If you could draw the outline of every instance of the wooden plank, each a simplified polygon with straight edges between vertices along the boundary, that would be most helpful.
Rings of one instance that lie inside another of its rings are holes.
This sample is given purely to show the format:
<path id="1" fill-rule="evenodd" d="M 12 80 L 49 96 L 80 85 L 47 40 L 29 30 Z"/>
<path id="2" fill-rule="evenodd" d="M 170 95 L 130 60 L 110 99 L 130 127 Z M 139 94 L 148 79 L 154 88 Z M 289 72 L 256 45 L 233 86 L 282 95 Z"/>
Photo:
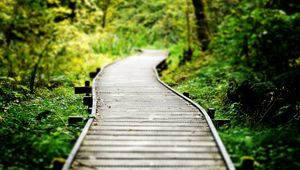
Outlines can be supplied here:
<path id="1" fill-rule="evenodd" d="M 112 107 L 119 106 L 128 106 L 137 105 L 141 107 L 154 107 L 158 106 L 171 107 L 175 106 L 178 107 L 182 107 L 191 106 L 179 101 L 154 101 L 150 99 L 146 101 L 145 100 L 135 101 L 129 101 L 127 100 L 119 101 L 105 102 L 105 105 L 108 105 Z"/>
<path id="2" fill-rule="evenodd" d="M 115 135 L 134 136 L 204 136 L 211 137 L 211 133 L 206 131 L 207 132 L 199 131 L 132 131 L 134 130 L 128 131 L 109 130 L 90 130 L 88 134 L 91 135 Z"/>
<path id="3" fill-rule="evenodd" d="M 169 114 L 163 115 L 145 114 L 137 115 L 139 114 L 133 115 L 111 115 L 107 114 L 105 115 L 97 114 L 97 120 L 94 122 L 101 122 L 104 120 L 111 121 L 124 121 L 132 119 L 132 120 L 149 121 L 149 120 L 154 121 L 176 121 L 184 121 L 193 119 L 197 119 L 198 122 L 203 123 L 201 122 L 206 122 L 206 120 L 203 120 L 202 117 L 201 117 L 197 115 L 167 115 Z"/>
<path id="4" fill-rule="evenodd" d="M 120 139 L 125 139 L 124 141 L 120 142 L 118 136 L 116 140 L 113 140 L 116 138 L 109 138 L 112 136 L 105 136 L 107 137 L 102 139 L 104 140 L 86 140 L 83 142 L 83 146 L 113 146 L 111 147 L 120 146 L 129 146 L 127 147 L 134 146 L 139 146 L 150 147 L 157 146 L 164 147 L 162 146 L 171 147 L 193 147 L 212 146 L 216 146 L 216 145 L 213 140 L 213 138 L 202 137 L 197 140 L 184 140 L 181 136 L 180 140 L 183 140 L 178 142 L 177 138 L 165 137 L 162 138 L 160 137 L 147 136 L 130 138 L 132 136 L 121 136 L 122 138 Z"/>
<path id="5" fill-rule="evenodd" d="M 228 169 L 224 166 L 214 166 L 216 165 L 211 166 L 201 167 L 197 166 L 173 167 L 138 167 L 97 167 L 87 166 L 81 165 L 74 168 L 84 170 L 155 170 L 183 170 L 181 169 L 188 170 L 226 170 Z"/>
<path id="6" fill-rule="evenodd" d="M 191 111 L 166 111 L 158 110 L 160 111 L 144 110 L 132 109 L 130 110 L 128 109 L 124 111 L 117 111 L 110 109 L 111 110 L 106 109 L 108 110 L 100 110 L 103 111 L 99 113 L 100 115 L 107 116 L 109 115 L 113 117 L 114 116 L 133 116 L 131 115 L 140 116 L 138 115 L 143 116 L 165 116 L 163 117 L 172 116 L 199 116 L 203 117 L 202 116 L 199 112 Z"/>
<path id="7" fill-rule="evenodd" d="M 165 147 L 167 146 L 159 147 L 126 147 L 122 146 L 118 147 L 94 146 L 81 146 L 80 151 L 87 152 L 85 151 L 94 152 L 118 152 L 116 153 L 123 152 L 142 153 L 201 153 L 205 152 L 206 153 L 217 152 L 219 151 L 217 147 L 213 146 L 197 147 Z"/>
<path id="8" fill-rule="evenodd" d="M 201 154 L 197 153 L 158 153 L 160 154 L 152 153 L 135 153 L 127 152 L 120 153 L 100 152 L 102 153 L 96 152 L 79 152 L 76 157 L 82 159 L 88 159 L 92 158 L 99 159 L 129 159 L 127 158 L 134 159 L 161 159 L 159 160 L 174 159 L 194 160 L 205 159 L 222 159 L 222 158 L 218 152 L 202 153 Z"/>
<path id="9" fill-rule="evenodd" d="M 205 131 L 209 131 L 211 130 L 207 127 L 183 127 L 185 126 L 181 127 L 157 127 L 153 126 L 149 127 L 144 127 L 126 126 L 93 126 L 89 129 L 96 130 L 124 130 L 128 131 L 137 130 L 146 130 L 150 131 L 152 130 L 169 131 L 173 131 L 171 130 L 178 131 L 191 131 L 200 130 Z"/>
<path id="10" fill-rule="evenodd" d="M 125 122 L 142 123 L 206 123 L 206 121 L 202 119 L 199 119 L 202 117 L 198 116 L 195 116 L 195 118 L 191 118 L 187 119 L 179 118 L 173 119 L 175 118 L 163 118 L 165 117 L 159 118 L 149 118 L 147 119 L 143 118 L 137 119 L 133 118 L 123 119 L 107 119 L 109 118 L 103 119 L 96 119 L 95 122 L 99 122 L 99 123 L 103 122 L 110 123 L 121 123 Z"/>
<path id="11" fill-rule="evenodd" d="M 197 136 L 121 136 L 113 135 L 115 136 L 102 135 L 104 136 L 98 135 L 87 135 L 86 138 L 86 140 L 108 140 L 113 141 L 111 140 L 126 141 L 164 141 L 174 141 L 175 144 L 175 141 L 198 141 L 200 142 L 201 140 L 208 139 L 207 137 Z"/>
<path id="12" fill-rule="evenodd" d="M 142 124 L 142 122 L 146 124 L 155 124 L 155 121 L 160 122 L 160 124 L 165 125 L 174 123 L 175 124 L 189 124 L 189 122 L 193 123 L 189 125 L 196 124 L 202 124 L 202 125 L 206 123 L 204 120 L 199 119 L 194 121 L 194 122 L 191 120 L 176 118 L 177 117 L 173 118 L 169 117 L 170 118 L 156 117 L 157 118 L 149 117 L 141 117 L 133 116 L 131 117 L 135 120 L 141 120 L 139 121 L 130 121 L 129 119 L 125 119 L 121 117 L 111 117 L 101 116 L 98 120 L 93 122 L 95 126 L 96 125 L 101 125 L 102 123 L 107 124 L 111 123 L 114 124 L 118 124 L 118 123 L 122 124 L 122 123 L 126 124 L 133 123 Z M 110 120 L 114 120 L 116 121 L 109 121 Z M 107 119 L 108 119 L 109 119 L 108 122 Z"/>
<path id="13" fill-rule="evenodd" d="M 215 165 L 220 166 L 225 164 L 222 160 L 196 160 L 198 161 L 192 160 L 137 160 L 133 159 L 123 160 L 116 160 L 96 159 L 93 160 L 89 159 L 90 160 L 82 159 L 77 159 L 77 161 L 81 163 L 81 164 L 93 166 L 104 167 L 181 167 L 198 166 L 202 167 Z"/>
<path id="14" fill-rule="evenodd" d="M 119 112 L 124 111 L 125 108 L 127 112 L 141 111 L 156 112 L 193 112 L 197 111 L 195 108 L 191 107 L 180 107 L 176 106 L 172 107 L 171 106 L 167 107 L 162 106 L 149 107 L 147 108 L 140 106 L 137 105 L 125 106 L 112 107 L 108 105 L 107 106 L 99 108 L 99 111 L 102 112 L 110 111 L 113 112 Z"/>
<path id="15" fill-rule="evenodd" d="M 149 127 L 153 126 L 160 127 L 195 127 L 208 127 L 206 123 L 194 122 L 128 122 L 124 121 L 126 122 L 99 122 L 99 126 L 133 126 L 137 127 L 140 126 Z M 95 126 L 97 126 L 96 124 Z"/>
<path id="16" fill-rule="evenodd" d="M 117 90 L 118 91 L 128 91 L 128 90 L 133 92 L 137 92 L 142 91 L 142 90 L 147 92 L 149 89 L 150 91 L 154 89 L 157 90 L 159 90 L 163 92 L 168 92 L 166 93 L 170 92 L 163 86 L 151 85 L 143 86 L 135 86 L 130 83 L 126 86 L 117 86 L 119 85 L 111 86 L 101 86 L 103 90 L 104 89 L 108 91 L 112 90 L 113 91 Z M 101 89 L 100 92 L 101 94 Z M 138 87 L 138 89 L 136 88 Z"/>
<path id="17" fill-rule="evenodd" d="M 174 120 L 189 119 L 198 118 L 200 122 L 201 121 L 205 121 L 206 122 L 201 115 L 193 114 L 172 114 L 168 113 L 160 114 L 129 114 L 131 115 L 123 114 L 107 114 L 109 113 L 103 114 L 97 113 L 99 117 L 98 116 L 98 120 L 103 120 L 103 119 L 107 120 L 111 120 L 128 119 L 135 119 L 160 120 Z"/>
<path id="18" fill-rule="evenodd" d="M 97 92 L 97 94 L 101 95 L 104 101 L 110 101 L 114 99 L 117 99 L 130 98 L 134 100 L 139 99 L 147 99 L 151 98 L 153 99 L 157 98 L 162 97 L 162 94 L 158 93 L 153 93 L 143 96 L 139 95 L 141 94 L 133 93 L 126 93 L 128 94 L 122 93 L 103 93 Z M 172 93 L 167 93 L 163 94 L 164 99 L 175 99 L 173 98 L 177 96 Z M 138 97 L 140 98 L 137 98 Z"/>

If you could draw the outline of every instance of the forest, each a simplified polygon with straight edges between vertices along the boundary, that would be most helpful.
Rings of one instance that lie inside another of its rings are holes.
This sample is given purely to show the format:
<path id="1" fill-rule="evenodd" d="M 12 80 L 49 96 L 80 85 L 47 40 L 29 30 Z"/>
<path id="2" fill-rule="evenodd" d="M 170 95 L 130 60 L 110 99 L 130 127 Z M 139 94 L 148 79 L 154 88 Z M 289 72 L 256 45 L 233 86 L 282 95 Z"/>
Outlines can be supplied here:
<path id="1" fill-rule="evenodd" d="M 57 169 L 57 164 L 63 163 L 70 152 L 85 123 L 79 123 L 71 126 L 67 123 L 69 115 L 81 115 L 88 119 L 88 113 L 82 103 L 82 96 L 74 94 L 73 86 L 82 86 L 86 80 L 89 80 L 88 73 L 109 63 L 136 53 L 135 49 L 141 48 L 154 49 L 166 49 L 171 53 L 159 70 L 162 80 L 205 108 L 216 108 L 216 119 L 230 120 L 229 122 L 219 127 L 218 131 L 237 169 L 248 159 L 252 162 L 255 170 L 293 170 L 300 169 L 300 137 L 299 133 L 300 115 L 300 4 L 297 0 L 123 0 L 0 0 L 0 154 L 0 170 Z"/>

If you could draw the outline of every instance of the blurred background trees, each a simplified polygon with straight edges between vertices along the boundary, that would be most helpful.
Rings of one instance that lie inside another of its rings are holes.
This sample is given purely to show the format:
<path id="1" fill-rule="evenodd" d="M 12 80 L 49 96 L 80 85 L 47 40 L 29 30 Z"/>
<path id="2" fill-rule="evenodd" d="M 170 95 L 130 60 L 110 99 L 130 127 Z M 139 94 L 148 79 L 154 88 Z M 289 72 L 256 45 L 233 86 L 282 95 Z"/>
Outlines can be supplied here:
<path id="1" fill-rule="evenodd" d="M 96 58 L 99 64 L 110 60 L 111 56 L 119 56 L 123 54 L 129 54 L 133 47 L 155 46 L 163 48 L 181 41 L 186 42 L 186 22 L 185 13 L 186 3 L 178 0 L 172 1 L 144 1 L 136 0 L 132 1 L 120 0 L 48 0 L 44 1 L 28 0 L 23 1 L 15 0 L 4 0 L 0 2 L 1 11 L 0 14 L 0 50 L 1 64 L 0 76 L 13 78 L 22 84 L 30 88 L 32 93 L 36 85 L 46 86 L 51 85 L 51 81 L 56 81 L 63 75 L 67 75 L 71 71 L 65 71 L 71 68 L 76 70 L 74 73 L 84 69 L 72 66 L 77 65 L 87 66 L 92 64 L 87 62 Z M 69 79 L 70 75 L 64 78 Z M 189 11 L 190 16 L 193 11 Z M 87 63 L 82 65 L 77 63 Z"/>
<path id="2" fill-rule="evenodd" d="M 58 90 L 62 93 L 57 94 L 56 90 L 62 88 L 70 88 L 82 82 L 89 71 L 112 61 L 121 56 L 127 56 L 137 47 L 170 49 L 170 55 L 166 62 L 167 69 L 163 73 L 163 79 L 181 91 L 189 93 L 191 97 L 206 108 L 213 107 L 217 108 L 217 117 L 231 118 L 231 124 L 219 130 L 236 165 L 242 156 L 249 155 L 255 157 L 257 169 L 299 169 L 299 165 L 295 160 L 299 155 L 299 122 L 300 108 L 299 103 L 300 25 L 300 3 L 296 0 L 131 0 L 0 0 L 0 124 L 6 120 L 1 132 L 11 132 L 16 134 L 21 130 L 15 127 L 13 122 L 21 118 L 25 122 L 35 122 L 34 118 L 40 109 L 31 107 L 24 111 L 15 109 L 21 99 L 29 103 L 34 100 L 29 97 L 30 92 L 53 98 L 63 95 L 70 100 L 70 90 Z M 36 160 L 36 164 L 44 168 L 49 165 L 54 154 L 50 154 L 42 161 Z M 15 144 L 23 140 L 22 135 L 10 135 Z M 7 153 L 0 159 L 9 162 L 12 157 Z M 9 143 L 1 143 L 4 149 Z M 32 141 L 39 141 L 33 137 Z M 36 146 L 37 150 L 43 149 Z"/>

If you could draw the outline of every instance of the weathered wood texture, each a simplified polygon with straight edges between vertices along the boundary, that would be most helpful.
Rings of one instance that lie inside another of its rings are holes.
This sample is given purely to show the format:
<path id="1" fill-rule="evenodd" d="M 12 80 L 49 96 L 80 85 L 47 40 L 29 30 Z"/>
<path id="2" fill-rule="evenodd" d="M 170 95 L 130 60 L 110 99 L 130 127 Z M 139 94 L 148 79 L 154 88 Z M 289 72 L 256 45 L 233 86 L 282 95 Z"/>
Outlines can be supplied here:
<path id="1" fill-rule="evenodd" d="M 166 53 L 159 51 L 145 51 L 140 55 L 134 56 L 116 63 L 106 68 L 100 76 L 96 78 L 97 107 L 96 118 L 92 124 L 80 148 L 72 165 L 72 169 L 88 170 L 92 169 L 111 170 L 119 169 L 123 170 L 134 169 L 140 169 L 144 170 L 149 169 L 184 169 L 223 170 L 227 169 L 221 154 L 208 125 L 201 112 L 194 106 L 174 93 L 158 82 L 153 68 L 166 57 Z"/>

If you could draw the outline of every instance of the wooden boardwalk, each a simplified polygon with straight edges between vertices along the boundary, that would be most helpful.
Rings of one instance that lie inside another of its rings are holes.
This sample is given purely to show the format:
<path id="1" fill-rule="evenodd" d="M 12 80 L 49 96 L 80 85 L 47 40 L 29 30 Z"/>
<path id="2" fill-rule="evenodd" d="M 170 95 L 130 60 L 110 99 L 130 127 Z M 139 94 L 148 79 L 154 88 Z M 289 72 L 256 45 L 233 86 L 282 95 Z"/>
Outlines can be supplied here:
<path id="1" fill-rule="evenodd" d="M 178 169 L 217 170 L 234 169 L 232 163 L 215 130 L 210 120 L 207 121 L 207 115 L 192 103 L 181 97 L 166 87 L 157 79 L 157 75 L 153 68 L 166 57 L 167 53 L 162 51 L 153 51 L 149 50 L 137 55 L 123 60 L 113 64 L 104 69 L 98 77 L 94 80 L 93 87 L 95 99 L 94 104 L 94 113 L 96 117 L 94 120 L 89 120 L 90 124 L 85 129 L 63 169 L 93 170 L 95 169 L 108 170 L 127 170 L 132 169 L 137 170 L 156 169 L 173 170 Z"/>

